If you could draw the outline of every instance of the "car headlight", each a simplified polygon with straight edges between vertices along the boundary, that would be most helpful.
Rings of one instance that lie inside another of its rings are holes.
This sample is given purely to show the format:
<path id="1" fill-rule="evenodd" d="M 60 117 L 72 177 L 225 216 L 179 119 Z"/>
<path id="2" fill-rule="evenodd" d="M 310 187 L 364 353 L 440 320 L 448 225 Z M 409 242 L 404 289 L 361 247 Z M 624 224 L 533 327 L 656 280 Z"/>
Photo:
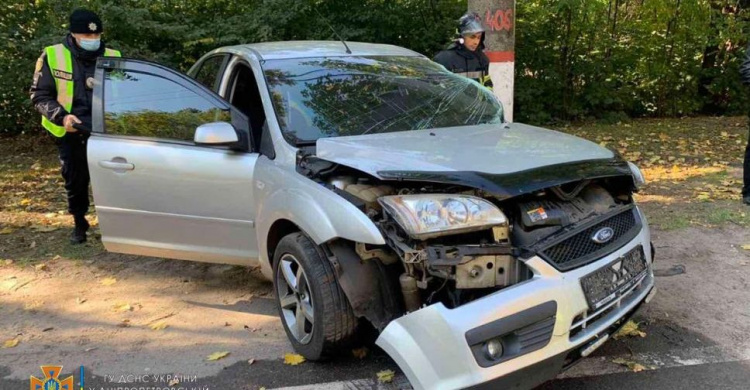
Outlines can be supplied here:
<path id="1" fill-rule="evenodd" d="M 423 239 L 437 236 L 481 230 L 507 223 L 507 218 L 495 205 L 481 198 L 464 195 L 425 194 L 407 195 L 387 196 L 377 199 L 384 208 L 406 232 L 410 236 L 416 239 Z"/>
<path id="2" fill-rule="evenodd" d="M 640 169 L 633 163 L 628 161 L 628 165 L 632 173 L 636 187 L 640 188 L 644 186 L 646 182 L 645 177 Z"/>

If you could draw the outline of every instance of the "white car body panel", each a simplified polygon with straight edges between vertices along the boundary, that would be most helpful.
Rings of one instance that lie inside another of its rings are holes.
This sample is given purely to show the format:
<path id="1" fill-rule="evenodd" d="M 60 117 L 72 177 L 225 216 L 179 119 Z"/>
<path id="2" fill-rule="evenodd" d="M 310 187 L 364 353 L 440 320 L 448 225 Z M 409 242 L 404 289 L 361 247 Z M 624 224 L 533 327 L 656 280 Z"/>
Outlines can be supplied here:
<path id="1" fill-rule="evenodd" d="M 435 129 L 318 139 L 316 157 L 351 167 L 376 176 L 378 171 L 399 170 L 438 172 L 463 171 L 497 174 L 506 174 L 557 164 L 603 159 L 615 157 L 611 151 L 587 140 L 559 132 L 521 124 L 509 124 L 487 125 Z"/>
<path id="2" fill-rule="evenodd" d="M 390 355 L 404 372 L 415 389 L 460 389 L 488 382 L 571 350 L 593 340 L 602 332 L 643 301 L 654 286 L 653 271 L 649 268 L 652 260 L 649 250 L 645 250 L 649 273 L 617 309 L 572 338 L 567 337 L 575 316 L 587 310 L 587 302 L 580 284 L 580 278 L 605 266 L 639 245 L 650 249 L 650 232 L 645 224 L 639 235 L 623 247 L 607 256 L 585 266 L 562 274 L 544 260 L 535 256 L 525 262 L 535 273 L 534 278 L 451 310 L 438 303 L 408 314 L 391 322 L 375 342 Z M 542 304 L 551 300 L 557 301 L 556 319 L 552 338 L 548 344 L 543 348 L 484 369 L 478 365 L 466 341 L 465 334 L 470 330 L 490 322 Z"/>

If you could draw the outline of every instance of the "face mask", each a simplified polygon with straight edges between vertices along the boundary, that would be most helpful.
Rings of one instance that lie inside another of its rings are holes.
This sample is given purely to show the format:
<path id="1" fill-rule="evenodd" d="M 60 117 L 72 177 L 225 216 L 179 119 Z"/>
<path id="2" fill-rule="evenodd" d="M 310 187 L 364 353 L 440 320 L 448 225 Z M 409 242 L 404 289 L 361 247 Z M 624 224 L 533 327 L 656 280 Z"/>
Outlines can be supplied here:
<path id="1" fill-rule="evenodd" d="M 78 42 L 81 48 L 88 51 L 96 51 L 99 49 L 100 45 L 100 39 L 86 39 L 80 38 Z"/>

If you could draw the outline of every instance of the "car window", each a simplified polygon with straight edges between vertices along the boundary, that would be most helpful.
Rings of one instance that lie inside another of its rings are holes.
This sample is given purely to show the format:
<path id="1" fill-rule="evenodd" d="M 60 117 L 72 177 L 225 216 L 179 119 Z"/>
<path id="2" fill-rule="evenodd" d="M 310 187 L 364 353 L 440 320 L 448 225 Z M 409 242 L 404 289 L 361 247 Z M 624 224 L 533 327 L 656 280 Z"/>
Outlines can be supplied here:
<path id="1" fill-rule="evenodd" d="M 224 54 L 206 59 L 201 65 L 195 76 L 195 80 L 215 92 L 218 92 L 219 82 L 220 80 L 219 73 L 223 68 L 226 57 Z"/>
<path id="2" fill-rule="evenodd" d="M 105 71 L 104 93 L 104 132 L 108 134 L 145 137 L 184 141 L 192 141 L 196 128 L 203 124 L 220 121 L 232 122 L 230 112 L 207 100 L 196 92 L 192 91 L 173 81 L 151 74 L 132 71 Z"/>
<path id="3" fill-rule="evenodd" d="M 441 66 L 423 57 L 391 56 L 353 57 L 345 57 L 268 60 L 263 64 L 264 74 L 271 94 L 273 106 L 284 135 L 289 142 L 299 145 L 311 143 L 320 138 L 415 130 L 433 128 L 466 126 L 503 122 L 503 109 L 491 91 L 470 79 L 451 73 Z"/>

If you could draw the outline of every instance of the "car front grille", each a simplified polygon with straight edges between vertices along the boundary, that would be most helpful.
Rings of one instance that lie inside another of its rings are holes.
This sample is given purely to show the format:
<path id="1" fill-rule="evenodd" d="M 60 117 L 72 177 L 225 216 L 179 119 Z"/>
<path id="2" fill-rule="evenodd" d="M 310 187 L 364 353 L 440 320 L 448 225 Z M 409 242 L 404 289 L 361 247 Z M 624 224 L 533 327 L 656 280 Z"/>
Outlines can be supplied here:
<path id="1" fill-rule="evenodd" d="M 641 223 L 635 208 L 631 206 L 609 215 L 587 224 L 554 238 L 539 251 L 540 256 L 562 271 L 568 271 L 585 265 L 609 254 L 620 248 L 635 237 L 641 231 Z M 594 241 L 592 237 L 603 228 L 610 228 L 615 232 L 608 242 L 601 244 Z"/>

